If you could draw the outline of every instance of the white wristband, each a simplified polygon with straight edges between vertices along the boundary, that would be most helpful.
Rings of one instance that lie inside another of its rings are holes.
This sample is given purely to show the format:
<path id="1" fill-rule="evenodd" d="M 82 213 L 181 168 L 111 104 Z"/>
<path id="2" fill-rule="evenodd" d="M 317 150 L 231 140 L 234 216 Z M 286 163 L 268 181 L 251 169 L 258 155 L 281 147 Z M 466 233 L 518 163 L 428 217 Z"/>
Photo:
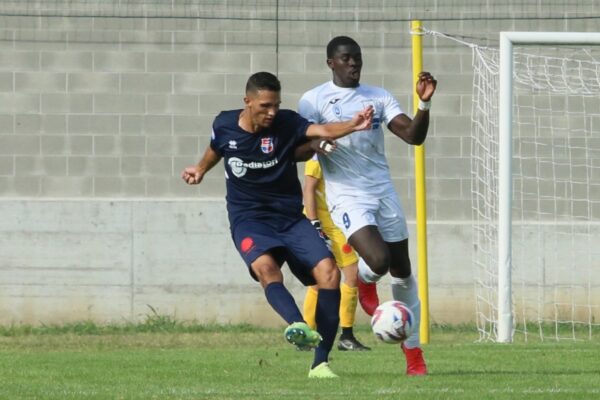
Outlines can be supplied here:
<path id="1" fill-rule="evenodd" d="M 427 111 L 430 110 L 431 105 L 431 101 L 425 101 L 419 100 L 418 109 L 423 111 Z"/>

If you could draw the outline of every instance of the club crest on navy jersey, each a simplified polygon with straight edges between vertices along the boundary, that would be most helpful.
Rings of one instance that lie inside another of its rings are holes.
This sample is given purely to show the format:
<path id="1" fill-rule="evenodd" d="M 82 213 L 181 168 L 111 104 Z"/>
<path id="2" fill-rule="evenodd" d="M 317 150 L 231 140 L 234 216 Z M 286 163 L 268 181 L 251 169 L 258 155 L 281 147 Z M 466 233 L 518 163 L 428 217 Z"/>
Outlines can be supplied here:
<path id="1" fill-rule="evenodd" d="M 267 137 L 269 138 L 261 138 L 261 151 L 266 154 L 268 154 L 272 152 L 274 148 L 273 141 L 271 137 Z"/>

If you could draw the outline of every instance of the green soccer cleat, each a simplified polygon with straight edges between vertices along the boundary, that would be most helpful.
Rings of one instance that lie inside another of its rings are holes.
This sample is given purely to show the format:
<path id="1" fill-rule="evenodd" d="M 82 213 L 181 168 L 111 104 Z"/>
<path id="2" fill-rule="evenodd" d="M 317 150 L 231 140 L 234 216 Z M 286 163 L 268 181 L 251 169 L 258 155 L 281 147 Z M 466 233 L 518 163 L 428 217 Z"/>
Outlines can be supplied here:
<path id="1" fill-rule="evenodd" d="M 327 362 L 322 362 L 317 366 L 309 371 L 308 377 L 311 378 L 326 379 L 335 378 L 339 378 L 339 376 L 334 373 L 330 368 Z"/>
<path id="2" fill-rule="evenodd" d="M 321 335 L 316 331 L 311 329 L 306 323 L 302 322 L 295 322 L 288 326 L 283 334 L 288 342 L 297 346 L 304 347 L 317 347 L 322 339 Z"/>

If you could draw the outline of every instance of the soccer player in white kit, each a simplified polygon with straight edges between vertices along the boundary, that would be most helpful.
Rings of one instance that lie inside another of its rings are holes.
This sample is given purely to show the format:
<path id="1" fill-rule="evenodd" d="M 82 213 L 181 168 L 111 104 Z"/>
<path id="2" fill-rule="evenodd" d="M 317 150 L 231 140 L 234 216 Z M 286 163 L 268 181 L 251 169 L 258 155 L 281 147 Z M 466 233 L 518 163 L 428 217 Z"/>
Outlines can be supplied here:
<path id="1" fill-rule="evenodd" d="M 420 311 L 416 279 L 412 273 L 408 250 L 408 233 L 404 213 L 393 185 L 384 151 L 384 134 L 382 124 L 386 125 L 392 133 L 411 145 L 419 145 L 424 142 L 428 130 L 430 100 L 436 89 L 437 81 L 427 72 L 421 72 L 416 87 L 416 92 L 420 99 L 419 108 L 413 120 L 406 115 L 395 98 L 383 88 L 360 84 L 362 61 L 361 48 L 353 39 L 345 36 L 339 36 L 332 39 L 327 46 L 327 63 L 333 74 L 333 79 L 306 92 L 299 101 L 299 113 L 310 121 L 317 123 L 335 122 L 350 119 L 354 113 L 370 105 L 375 109 L 371 130 L 358 131 L 336 141 L 337 149 L 329 155 L 318 154 L 325 181 L 328 206 L 334 222 L 344 233 L 350 244 L 359 254 L 359 281 L 366 283 L 376 282 L 389 271 L 393 298 L 407 304 L 412 310 L 416 320 L 414 333 L 401 345 L 406 358 L 408 375 L 425 375 L 427 370 L 420 345 L 419 331 Z"/>

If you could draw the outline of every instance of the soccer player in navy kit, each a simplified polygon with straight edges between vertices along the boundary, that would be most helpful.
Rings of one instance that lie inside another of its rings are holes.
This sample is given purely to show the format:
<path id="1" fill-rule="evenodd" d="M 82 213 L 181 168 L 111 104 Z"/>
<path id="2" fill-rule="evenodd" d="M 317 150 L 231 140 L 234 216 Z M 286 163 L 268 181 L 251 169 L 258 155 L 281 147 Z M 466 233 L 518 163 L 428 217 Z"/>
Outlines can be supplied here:
<path id="1" fill-rule="evenodd" d="M 372 108 L 368 107 L 357 113 L 348 121 L 322 125 L 312 124 L 294 111 L 279 109 L 281 87 L 277 77 L 267 72 L 259 72 L 251 76 L 246 84 L 245 109 L 221 112 L 214 120 L 211 141 L 198 165 L 183 169 L 182 178 L 189 184 L 199 184 L 205 174 L 223 158 L 225 165 L 227 194 L 226 199 L 231 232 L 236 247 L 249 268 L 250 275 L 262 285 L 266 297 L 271 306 L 289 325 L 285 331 L 285 337 L 291 344 L 316 346 L 314 361 L 309 372 L 311 378 L 337 378 L 328 365 L 328 356 L 334 342 L 339 322 L 340 285 L 340 273 L 325 243 L 302 212 L 302 190 L 298 177 L 295 159 L 311 138 L 336 139 L 356 131 L 369 129 L 372 121 Z M 317 320 L 317 332 L 313 331 L 305 322 L 292 296 L 283 284 L 282 263 L 287 262 L 293 274 L 305 285 L 318 285 Z"/>

